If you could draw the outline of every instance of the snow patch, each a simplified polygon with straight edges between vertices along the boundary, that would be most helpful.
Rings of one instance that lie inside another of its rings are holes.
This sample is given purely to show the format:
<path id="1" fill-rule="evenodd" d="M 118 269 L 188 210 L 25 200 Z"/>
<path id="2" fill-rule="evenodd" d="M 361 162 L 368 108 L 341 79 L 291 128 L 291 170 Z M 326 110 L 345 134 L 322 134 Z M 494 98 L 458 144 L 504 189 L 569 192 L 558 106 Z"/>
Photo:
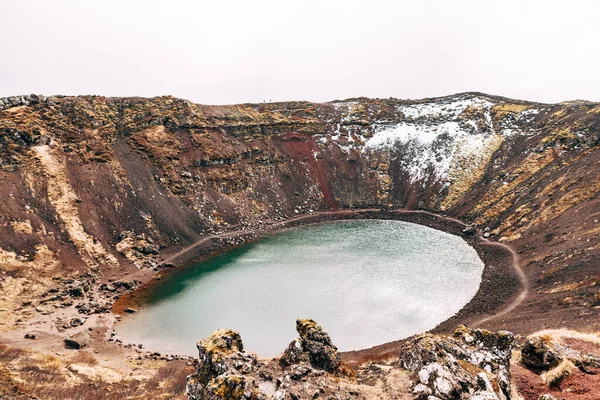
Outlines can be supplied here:
<path id="1" fill-rule="evenodd" d="M 411 140 L 416 140 L 423 144 L 431 143 L 441 135 L 447 134 L 453 137 L 467 132 L 462 129 L 457 120 L 458 116 L 469 107 L 483 108 L 486 121 L 491 128 L 491 119 L 490 110 L 494 104 L 484 99 L 475 98 L 457 100 L 447 103 L 441 103 L 437 102 L 398 106 L 398 111 L 408 118 L 408 121 L 403 121 L 394 125 L 374 127 L 375 133 L 365 144 L 365 148 L 392 147 L 398 142 L 405 143 Z M 477 130 L 476 121 L 468 120 L 463 123 L 470 126 L 472 132 Z"/>
<path id="2" fill-rule="evenodd" d="M 467 108 L 471 106 L 481 108 L 485 108 L 489 109 L 494 104 L 484 99 L 476 98 L 470 99 L 459 99 L 448 102 L 440 102 L 422 103 L 411 105 L 405 105 L 398 107 L 398 111 L 402 112 L 406 118 L 415 119 L 426 117 L 429 118 L 437 118 L 441 117 L 446 118 L 455 118 Z"/>
<path id="3" fill-rule="evenodd" d="M 353 123 L 360 119 L 359 107 L 364 107 L 357 101 L 332 103 L 340 118 L 330 135 L 323 135 L 320 139 L 320 143 L 337 145 L 342 151 L 347 153 L 354 148 L 362 152 L 366 156 L 377 151 L 393 151 L 392 157 L 403 157 L 399 160 L 402 167 L 409 175 L 413 183 L 433 176 L 447 187 L 451 182 L 451 171 L 464 161 L 475 160 L 491 146 L 493 140 L 497 140 L 499 134 L 505 136 L 532 133 L 522 128 L 533 121 L 540 110 L 532 108 L 503 119 L 499 125 L 494 123 L 491 110 L 495 103 L 484 97 L 464 97 L 443 99 L 436 101 L 400 105 L 394 108 L 401 119 L 393 122 L 376 121 L 369 126 Z M 373 111 L 368 105 L 366 110 L 371 121 L 375 119 Z M 469 109 L 473 109 L 474 113 L 462 114 Z"/>
<path id="4" fill-rule="evenodd" d="M 425 126 L 420 124 L 408 123 L 401 123 L 396 125 L 386 126 L 374 126 L 375 134 L 365 144 L 365 148 L 393 147 L 398 142 L 405 143 L 411 141 L 417 141 L 422 144 L 430 144 L 443 134 L 447 134 L 454 136 L 460 132 L 460 128 L 458 122 L 445 122 L 440 124 L 429 126 Z"/>

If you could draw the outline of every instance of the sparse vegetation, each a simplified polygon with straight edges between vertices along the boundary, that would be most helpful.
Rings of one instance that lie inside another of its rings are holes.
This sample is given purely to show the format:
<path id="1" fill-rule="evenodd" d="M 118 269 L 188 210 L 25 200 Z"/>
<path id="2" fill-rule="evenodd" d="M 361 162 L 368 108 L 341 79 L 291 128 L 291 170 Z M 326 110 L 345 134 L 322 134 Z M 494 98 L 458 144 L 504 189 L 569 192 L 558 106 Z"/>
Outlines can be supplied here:
<path id="1" fill-rule="evenodd" d="M 70 362 L 75 363 L 80 363 L 88 365 L 93 366 L 97 365 L 98 363 L 95 357 L 90 353 L 86 351 L 80 350 L 70 359 Z"/>
<path id="2" fill-rule="evenodd" d="M 564 360 L 556 367 L 544 373 L 540 376 L 543 382 L 550 387 L 555 388 L 559 388 L 562 381 L 574 371 L 578 368 L 569 360 Z"/>
<path id="3" fill-rule="evenodd" d="M 4 345 L 0 345 L 0 361 L 6 363 L 20 358 L 24 356 L 29 354 L 29 352 L 25 350 Z"/>
<path id="4" fill-rule="evenodd" d="M 33 397 L 46 400 L 91 400 L 100 399 L 104 400 L 137 399 L 185 399 L 185 391 L 186 377 L 195 370 L 181 361 L 173 361 L 160 366 L 151 378 L 144 380 L 124 378 L 115 382 L 103 379 L 101 375 L 94 376 L 79 372 L 76 366 L 82 364 L 93 368 L 98 366 L 98 360 L 89 352 L 81 350 L 64 361 L 52 354 L 41 353 L 0 345 L 0 395 L 8 399 L 29 399 Z"/>
<path id="5" fill-rule="evenodd" d="M 167 393 L 174 394 L 179 394 L 185 392 L 187 376 L 191 374 L 195 371 L 193 367 L 187 366 L 180 362 L 173 362 L 161 367 L 150 381 L 156 381 L 159 387 L 164 388 Z"/>

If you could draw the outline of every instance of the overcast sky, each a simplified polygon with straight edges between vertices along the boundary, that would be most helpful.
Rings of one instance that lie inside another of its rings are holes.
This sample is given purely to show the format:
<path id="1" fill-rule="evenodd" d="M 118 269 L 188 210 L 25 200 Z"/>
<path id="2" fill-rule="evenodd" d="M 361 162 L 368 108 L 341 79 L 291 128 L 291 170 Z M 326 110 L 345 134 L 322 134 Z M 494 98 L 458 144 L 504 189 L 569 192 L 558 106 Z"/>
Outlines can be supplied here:
<path id="1" fill-rule="evenodd" d="M 31 93 L 56 94 L 96 94 L 114 96 L 154 96 L 168 94 L 206 104 L 296 100 L 326 101 L 360 96 L 377 97 L 421 98 L 467 91 L 479 91 L 516 98 L 548 102 L 577 99 L 600 100 L 600 3 L 594 0 L 408 1 L 245 0 L 241 1 L 114 0 L 0 0 L 0 96 Z"/>

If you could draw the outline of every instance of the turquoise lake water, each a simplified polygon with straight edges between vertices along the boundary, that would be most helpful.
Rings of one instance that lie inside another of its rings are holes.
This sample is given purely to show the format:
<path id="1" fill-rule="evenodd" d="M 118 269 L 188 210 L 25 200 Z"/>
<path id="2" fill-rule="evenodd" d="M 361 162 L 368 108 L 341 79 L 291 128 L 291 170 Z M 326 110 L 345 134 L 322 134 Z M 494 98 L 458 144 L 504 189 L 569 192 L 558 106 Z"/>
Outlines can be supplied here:
<path id="1" fill-rule="evenodd" d="M 356 350 L 407 337 L 433 328 L 459 311 L 477 293 L 484 265 L 475 251 L 462 238 L 423 226 L 399 221 L 381 220 L 350 220 L 292 229 L 241 246 L 177 272 L 153 291 L 149 303 L 119 325 L 117 331 L 125 343 L 143 343 L 146 349 L 169 354 L 197 355 L 195 343 L 220 328 L 230 328 L 240 332 L 246 349 L 265 357 L 280 354 L 296 336 L 295 323 L 296 318 L 312 318 L 324 327 L 340 350 Z"/>

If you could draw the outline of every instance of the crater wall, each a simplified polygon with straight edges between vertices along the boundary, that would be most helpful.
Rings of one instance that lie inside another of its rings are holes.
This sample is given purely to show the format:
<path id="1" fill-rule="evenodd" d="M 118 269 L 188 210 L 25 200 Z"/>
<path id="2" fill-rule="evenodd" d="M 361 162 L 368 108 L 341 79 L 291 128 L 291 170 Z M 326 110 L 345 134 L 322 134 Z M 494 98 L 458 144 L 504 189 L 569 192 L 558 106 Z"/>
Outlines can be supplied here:
<path id="1" fill-rule="evenodd" d="M 423 209 L 453 216 L 489 229 L 492 239 L 509 243 L 517 250 L 532 286 L 531 295 L 518 309 L 492 324 L 526 332 L 530 327 L 587 326 L 598 330 L 600 262 L 600 168 L 600 104 L 585 102 L 543 104 L 506 99 L 476 92 L 439 98 L 412 100 L 358 98 L 327 103 L 292 102 L 214 106 L 197 105 L 174 97 L 136 98 L 14 96 L 4 101 L 0 113 L 0 275 L 0 330 L 19 317 L 22 303 L 45 293 L 55 282 L 51 278 L 87 274 L 98 282 L 139 270 L 152 270 L 161 259 L 211 234 L 242 229 L 260 229 L 269 223 L 312 212 L 351 208 Z"/>

